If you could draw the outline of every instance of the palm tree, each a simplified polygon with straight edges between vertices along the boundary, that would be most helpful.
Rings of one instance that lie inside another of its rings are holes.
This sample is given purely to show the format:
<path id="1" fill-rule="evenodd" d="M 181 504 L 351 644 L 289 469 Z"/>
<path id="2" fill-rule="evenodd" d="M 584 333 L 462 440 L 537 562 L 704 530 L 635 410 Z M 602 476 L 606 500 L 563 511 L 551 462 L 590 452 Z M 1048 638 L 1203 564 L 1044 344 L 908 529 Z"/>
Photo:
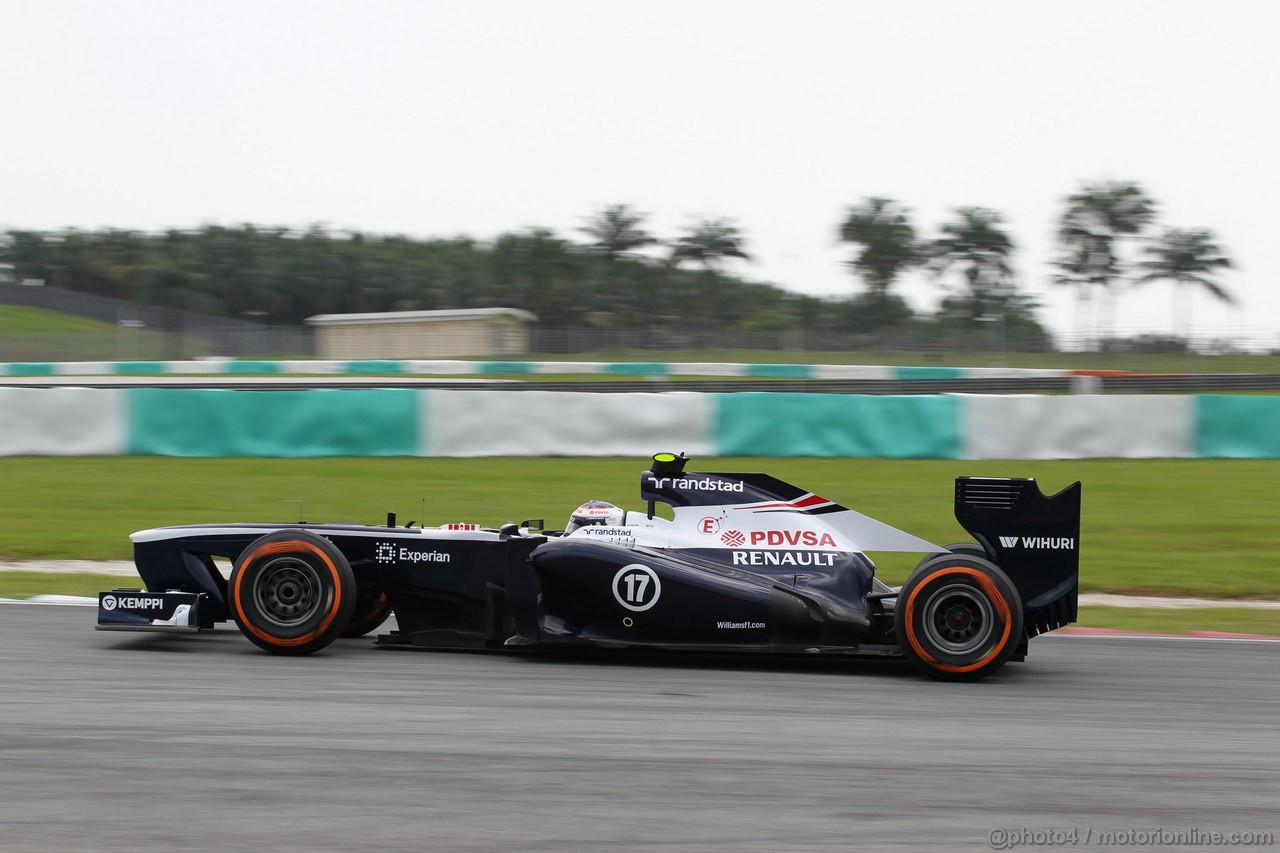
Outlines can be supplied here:
<path id="1" fill-rule="evenodd" d="M 965 207 L 956 209 L 957 219 L 941 226 L 942 236 L 923 247 L 927 267 L 937 278 L 958 267 L 965 278 L 968 293 L 959 302 L 971 319 L 978 319 L 994 308 L 1001 308 L 1012 293 L 1012 269 L 1009 260 L 1014 250 L 1014 242 L 1001 227 L 1003 220 L 997 211 L 979 207 Z"/>
<path id="2" fill-rule="evenodd" d="M 915 231 L 910 221 L 908 210 L 892 200 L 879 197 L 870 197 L 849 209 L 845 219 L 839 226 L 838 237 L 841 242 L 851 243 L 861 247 L 848 263 L 868 286 L 869 306 L 878 316 L 874 319 L 887 320 L 889 316 L 889 290 L 899 274 L 921 262 L 922 255 L 916 241 Z"/>
<path id="3" fill-rule="evenodd" d="M 1233 262 L 1216 242 L 1213 233 L 1207 229 L 1168 229 L 1158 240 L 1146 246 L 1147 259 L 1140 262 L 1137 267 L 1147 272 L 1137 279 L 1137 285 L 1159 280 L 1170 280 L 1175 286 L 1174 328 L 1190 345 L 1191 299 L 1193 292 L 1197 288 L 1228 304 L 1234 303 L 1231 294 L 1211 277 L 1215 270 L 1233 269 Z"/>
<path id="4" fill-rule="evenodd" d="M 1051 278 L 1052 283 L 1059 286 L 1074 288 L 1076 296 L 1075 337 L 1087 350 L 1085 312 L 1092 289 L 1100 284 L 1093 272 L 1092 253 L 1089 246 L 1081 245 L 1072 249 L 1054 262 L 1060 271 Z"/>
<path id="5" fill-rule="evenodd" d="M 656 245 L 659 241 L 641 227 L 648 215 L 634 210 L 628 204 L 613 204 L 605 207 L 577 230 L 593 239 L 588 246 L 589 250 L 614 262 L 648 245 Z"/>
<path id="6" fill-rule="evenodd" d="M 1140 235 L 1155 217 L 1156 204 L 1139 185 L 1131 182 L 1103 181 L 1084 185 L 1081 190 L 1067 198 L 1067 207 L 1059 222 L 1058 237 L 1066 252 L 1055 264 L 1065 273 L 1055 278 L 1055 283 L 1077 287 L 1082 302 L 1088 300 L 1094 290 L 1111 297 L 1115 284 L 1123 274 L 1123 266 L 1118 252 L 1119 240 Z"/>
<path id="7" fill-rule="evenodd" d="M 715 318 L 715 322 L 725 323 L 738 314 L 742 306 L 737 297 L 739 289 L 732 287 L 729 280 L 721 277 L 720 268 L 726 260 L 733 258 L 750 261 L 750 257 L 744 249 L 744 238 L 736 225 L 727 218 L 703 218 L 686 225 L 683 232 L 671 246 L 669 264 L 672 269 L 688 261 L 700 266 L 703 272 L 697 277 L 689 276 L 686 285 L 693 290 L 693 298 L 688 302 L 697 307 L 705 318 Z M 678 279 L 680 274 L 671 276 Z"/>
<path id="8" fill-rule="evenodd" d="M 705 218 L 685 227 L 685 233 L 673 244 L 670 259 L 671 265 L 676 266 L 683 262 L 689 261 L 699 264 L 709 273 L 714 273 L 728 257 L 751 261 L 750 257 L 743 248 L 744 240 L 739 228 L 728 218 Z"/>

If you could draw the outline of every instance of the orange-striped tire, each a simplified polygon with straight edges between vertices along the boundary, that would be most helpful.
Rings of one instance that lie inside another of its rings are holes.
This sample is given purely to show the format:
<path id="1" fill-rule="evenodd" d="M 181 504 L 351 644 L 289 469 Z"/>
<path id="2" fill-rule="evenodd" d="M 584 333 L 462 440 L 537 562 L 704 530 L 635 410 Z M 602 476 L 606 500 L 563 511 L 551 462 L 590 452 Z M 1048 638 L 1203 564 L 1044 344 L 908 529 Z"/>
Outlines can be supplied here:
<path id="1" fill-rule="evenodd" d="M 350 623 L 356 603 L 356 586 L 352 569 L 343 554 L 328 540 L 312 532 L 297 529 L 275 531 L 254 541 L 235 562 L 228 584 L 229 607 L 236 624 L 248 639 L 265 650 L 279 655 L 306 655 L 323 648 L 337 638 Z"/>
<path id="2" fill-rule="evenodd" d="M 917 667 L 934 678 L 951 681 L 973 681 L 988 675 L 1004 665 L 1023 638 L 1023 617 L 1021 603 L 1015 587 L 1002 570 L 984 558 L 959 554 L 937 554 L 926 559 L 916 568 L 900 590 L 895 610 L 895 633 L 906 657 Z"/>
<path id="3" fill-rule="evenodd" d="M 949 544 L 945 546 L 945 550 L 950 553 L 965 556 L 970 556 L 988 559 L 986 551 L 983 546 L 975 542 L 961 542 Z"/>
<path id="4" fill-rule="evenodd" d="M 353 615 L 347 626 L 341 633 L 341 637 L 348 638 L 364 636 L 382 625 L 392 613 L 392 607 L 386 593 L 373 587 L 367 588 L 358 589 Z"/>

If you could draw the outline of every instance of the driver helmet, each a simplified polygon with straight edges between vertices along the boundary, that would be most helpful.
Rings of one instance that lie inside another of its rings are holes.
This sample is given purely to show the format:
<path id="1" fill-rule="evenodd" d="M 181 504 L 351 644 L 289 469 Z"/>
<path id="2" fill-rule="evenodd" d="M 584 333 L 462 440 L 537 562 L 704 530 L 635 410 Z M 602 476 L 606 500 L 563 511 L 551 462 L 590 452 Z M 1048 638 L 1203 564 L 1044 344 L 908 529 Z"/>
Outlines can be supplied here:
<path id="1" fill-rule="evenodd" d="M 612 504 L 596 500 L 589 500 L 581 505 L 572 513 L 564 532 L 567 535 L 582 527 L 597 525 L 608 526 L 620 526 L 624 524 L 625 515 L 622 509 Z"/>

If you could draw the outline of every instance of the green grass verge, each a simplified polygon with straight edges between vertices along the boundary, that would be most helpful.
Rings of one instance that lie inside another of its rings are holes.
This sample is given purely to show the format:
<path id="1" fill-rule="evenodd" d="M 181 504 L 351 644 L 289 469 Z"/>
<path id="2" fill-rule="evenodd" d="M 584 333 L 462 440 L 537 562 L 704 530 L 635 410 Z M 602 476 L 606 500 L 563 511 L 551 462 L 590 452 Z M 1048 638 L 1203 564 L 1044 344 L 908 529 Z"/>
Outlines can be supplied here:
<path id="1" fill-rule="evenodd" d="M 1196 608 L 1180 609 L 1091 607 L 1082 608 L 1078 624 L 1082 626 L 1170 634 L 1185 634 L 1191 631 L 1209 631 L 1280 636 L 1280 611 L 1242 608 Z"/>
<path id="2" fill-rule="evenodd" d="M 66 595 L 96 597 L 99 592 L 119 587 L 140 588 L 143 584 L 139 578 L 87 573 L 46 573 L 22 571 L 0 571 L 0 598 L 23 599 L 39 595 Z"/>
<path id="3" fill-rule="evenodd" d="M 115 332 L 117 327 L 112 324 L 54 311 L 22 306 L 0 305 L 0 334 L 50 334 L 95 332 L 102 333 Z"/>
<path id="4" fill-rule="evenodd" d="M 0 305 L 0 362 L 99 361 L 134 361 L 167 360 L 203 354 L 208 343 L 198 342 L 192 345 L 180 336 L 145 328 L 132 328 L 49 310 L 19 306 Z"/>
<path id="5" fill-rule="evenodd" d="M 184 523 L 298 520 L 297 498 L 308 521 L 350 520 L 381 524 L 388 510 L 398 512 L 400 523 L 470 521 L 491 525 L 541 516 L 554 528 L 584 499 L 597 498 L 637 509 L 641 459 L 188 459 L 155 457 L 37 458 L 0 458 L 0 559 L 130 559 L 129 533 L 143 528 Z M 1275 523 L 1275 508 L 1280 505 L 1280 460 L 1111 460 L 982 462 L 917 460 L 727 458 L 698 460 L 692 470 L 764 471 L 797 484 L 942 545 L 967 538 L 952 517 L 952 478 L 957 475 L 1037 477 L 1046 491 L 1055 491 L 1078 479 L 1084 482 L 1081 577 L 1084 591 L 1221 597 L 1280 598 L 1280 526 Z M 876 554 L 884 580 L 900 583 L 916 562 L 916 555 Z"/>

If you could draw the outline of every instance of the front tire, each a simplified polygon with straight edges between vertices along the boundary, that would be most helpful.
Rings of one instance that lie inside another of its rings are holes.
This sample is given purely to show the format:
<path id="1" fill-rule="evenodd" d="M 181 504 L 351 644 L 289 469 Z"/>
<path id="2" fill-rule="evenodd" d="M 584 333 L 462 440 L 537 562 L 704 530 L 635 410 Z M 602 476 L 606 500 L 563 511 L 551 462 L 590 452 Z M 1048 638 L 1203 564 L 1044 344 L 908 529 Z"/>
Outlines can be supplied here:
<path id="1" fill-rule="evenodd" d="M 1003 666 L 1023 638 L 1023 616 L 1021 602 L 1014 585 L 1000 568 L 983 558 L 959 554 L 939 554 L 921 563 L 900 589 L 895 610 L 895 632 L 905 656 L 918 668 L 934 678 L 951 681 L 973 681 L 986 676 Z"/>
<path id="2" fill-rule="evenodd" d="M 382 625 L 392 615 L 392 609 L 388 595 L 383 591 L 371 585 L 364 588 L 358 588 L 352 616 L 348 624 L 341 633 L 342 638 L 351 638 L 364 636 Z"/>
<path id="3" fill-rule="evenodd" d="M 306 655 L 328 646 L 350 623 L 356 603 L 356 586 L 353 572 L 346 558 L 329 540 L 305 530 L 280 530 L 256 539 L 236 560 L 228 584 L 229 607 L 236 624 L 248 639 L 266 651 L 281 655 Z"/>

